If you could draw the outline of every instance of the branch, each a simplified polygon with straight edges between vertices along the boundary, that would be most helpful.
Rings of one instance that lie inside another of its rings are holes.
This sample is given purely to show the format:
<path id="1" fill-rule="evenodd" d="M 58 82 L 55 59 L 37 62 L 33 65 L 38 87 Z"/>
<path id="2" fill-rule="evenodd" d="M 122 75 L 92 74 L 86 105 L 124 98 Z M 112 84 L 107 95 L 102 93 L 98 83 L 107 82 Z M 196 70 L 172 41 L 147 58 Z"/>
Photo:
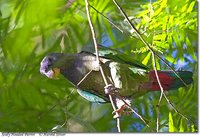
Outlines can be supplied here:
<path id="1" fill-rule="evenodd" d="M 161 91 L 161 93 L 158 104 L 157 105 L 157 133 L 159 129 L 159 118 L 160 110 L 159 112 L 160 103 L 163 97 L 164 95 L 164 97 L 168 103 L 174 110 L 174 111 L 184 118 L 188 121 L 190 120 L 176 109 L 176 108 L 167 97 L 166 94 L 165 94 L 162 86 L 157 72 L 156 61 L 154 53 L 152 51 L 152 57 L 153 65 L 156 77 Z"/>
<path id="2" fill-rule="evenodd" d="M 42 116 L 46 113 L 50 112 L 52 110 L 59 104 L 61 103 L 59 102 L 57 103 L 50 108 L 49 109 L 47 112 L 38 114 L 38 117 L 40 120 L 41 116 Z M 93 70 L 90 71 L 80 80 L 76 86 L 77 89 L 78 87 L 88 76 L 92 71 Z M 64 98 L 64 102 L 66 102 L 66 99 L 67 101 L 70 96 L 75 90 L 73 88 L 70 93 L 66 96 Z"/>
<path id="3" fill-rule="evenodd" d="M 165 94 L 161 83 L 160 80 L 159 76 L 158 75 L 156 64 L 156 60 L 154 52 L 151 51 L 152 55 L 152 59 L 153 67 L 155 72 L 156 78 L 160 88 L 161 93 L 160 96 L 158 103 L 156 106 L 157 108 L 157 112 L 156 127 L 156 131 L 159 132 L 160 120 L 160 104 L 163 97 L 163 94 Z M 153 45 L 154 37 L 153 35 L 152 45 Z"/>
<path id="4" fill-rule="evenodd" d="M 174 111 L 184 118 L 188 121 L 190 120 L 176 109 L 176 108 L 167 97 L 165 93 L 164 92 L 163 88 L 161 84 L 160 79 L 157 72 L 156 65 L 155 55 L 152 53 L 152 62 L 153 60 L 155 74 L 160 88 L 161 93 L 160 96 L 159 101 L 156 107 L 157 107 L 157 132 L 159 132 L 159 117 L 160 113 L 159 109 L 161 101 L 163 97 L 164 95 L 164 97 L 168 103 L 174 110 Z"/>
<path id="5" fill-rule="evenodd" d="M 77 86 L 79 86 L 87 77 L 93 70 L 91 70 L 78 82 Z"/>
<path id="6" fill-rule="evenodd" d="M 160 104 L 163 97 L 163 94 L 165 94 L 163 88 L 161 84 L 160 79 L 157 72 L 156 61 L 155 56 L 152 51 L 152 60 L 155 73 L 156 77 L 157 80 L 160 88 L 161 93 L 160 96 L 158 103 L 156 106 L 157 108 L 157 114 L 156 127 L 156 131 L 159 132 L 160 118 Z"/>
<path id="7" fill-rule="evenodd" d="M 98 46 L 97 44 L 95 31 L 90 17 L 89 5 L 88 0 L 85 0 L 86 7 L 86 11 L 89 24 L 92 34 L 94 44 L 95 48 L 96 56 L 96 61 L 98 62 L 100 71 L 104 81 L 105 85 L 107 86 L 108 84 L 105 74 L 100 63 L 99 59 Z M 120 121 L 118 111 L 117 113 L 116 108 L 111 95 L 109 93 L 109 98 L 114 111 L 115 111 L 117 116 L 118 116 L 117 119 L 117 126 L 118 132 L 121 132 L 120 127 Z"/>
<path id="8" fill-rule="evenodd" d="M 145 123 L 147 127 L 150 127 L 146 122 L 143 117 L 139 114 L 131 107 L 129 103 L 128 103 L 119 95 L 114 92 L 112 93 L 121 100 L 122 100 L 125 105 L 134 113 Z"/>
<path id="9" fill-rule="evenodd" d="M 110 23 L 122 33 L 123 33 L 125 32 L 116 25 L 107 17 L 102 13 L 97 10 L 96 8 L 91 5 L 88 5 L 98 13 L 101 15 Z"/>

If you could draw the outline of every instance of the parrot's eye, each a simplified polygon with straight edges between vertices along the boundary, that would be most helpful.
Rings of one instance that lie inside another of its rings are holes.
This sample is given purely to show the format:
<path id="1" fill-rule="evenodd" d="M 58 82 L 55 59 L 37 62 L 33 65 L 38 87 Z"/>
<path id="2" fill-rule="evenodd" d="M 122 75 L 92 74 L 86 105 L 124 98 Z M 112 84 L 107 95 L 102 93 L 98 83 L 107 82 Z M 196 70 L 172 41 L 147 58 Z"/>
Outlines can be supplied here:
<path id="1" fill-rule="evenodd" d="M 48 57 L 48 62 L 51 63 L 53 62 L 53 58 L 52 57 Z"/>
<path id="2" fill-rule="evenodd" d="M 49 70 L 49 68 L 50 70 L 54 62 L 54 58 L 52 57 L 47 57 L 46 60 L 46 67 L 45 72 L 46 74 Z"/>

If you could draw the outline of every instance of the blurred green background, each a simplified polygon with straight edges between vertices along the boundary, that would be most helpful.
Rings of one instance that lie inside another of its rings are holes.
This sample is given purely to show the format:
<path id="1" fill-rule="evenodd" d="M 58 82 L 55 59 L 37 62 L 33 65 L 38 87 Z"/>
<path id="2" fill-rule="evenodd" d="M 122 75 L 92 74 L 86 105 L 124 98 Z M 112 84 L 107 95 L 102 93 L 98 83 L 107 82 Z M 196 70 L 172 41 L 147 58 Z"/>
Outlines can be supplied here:
<path id="1" fill-rule="evenodd" d="M 50 52 L 56 52 L 77 53 L 84 46 L 92 43 L 91 32 L 88 23 L 85 10 L 85 5 L 84 0 L 0 0 L 0 131 L 3 132 L 116 132 L 116 120 L 112 118 L 112 109 L 110 104 L 99 105 L 91 103 L 79 96 L 74 88 L 66 79 L 50 80 L 39 73 L 40 62 L 45 55 Z M 187 87 L 172 91 L 166 93 L 170 100 L 182 114 L 191 119 L 187 121 L 175 112 L 165 100 L 162 100 L 160 108 L 160 121 L 161 123 L 160 132 L 197 132 L 198 115 L 197 66 L 198 38 L 197 21 L 198 9 L 196 0 L 187 0 L 183 1 L 177 0 L 172 1 L 166 0 L 152 1 L 142 0 L 117 0 L 136 27 L 142 34 L 149 43 L 153 43 L 153 49 L 159 53 L 176 69 L 193 71 L 194 75 L 194 83 Z M 152 57 L 149 51 L 132 30 L 111 0 L 109 1 L 89 0 L 90 4 L 105 15 L 123 31 L 123 34 L 106 20 L 106 19 L 91 8 L 91 16 L 96 31 L 98 43 L 116 49 L 120 50 L 138 60 L 152 69 Z M 139 98 L 136 98 L 132 103 L 133 108 L 145 118 L 149 121 L 151 128 L 148 128 L 136 115 L 124 116 L 121 119 L 121 126 L 122 132 L 152 132 L 152 129 L 156 129 L 156 104 L 158 103 L 160 92 L 149 93 Z M 157 63 L 158 69 L 165 70 L 169 69 L 162 62 L 157 59 Z"/>

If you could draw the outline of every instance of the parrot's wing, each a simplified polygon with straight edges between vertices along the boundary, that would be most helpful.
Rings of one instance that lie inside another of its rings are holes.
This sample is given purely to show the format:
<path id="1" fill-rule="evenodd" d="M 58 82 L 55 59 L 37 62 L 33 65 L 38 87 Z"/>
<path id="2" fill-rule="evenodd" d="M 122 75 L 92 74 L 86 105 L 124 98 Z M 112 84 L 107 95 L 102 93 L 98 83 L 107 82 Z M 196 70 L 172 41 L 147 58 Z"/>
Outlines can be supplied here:
<path id="1" fill-rule="evenodd" d="M 130 67 L 132 66 L 147 70 L 148 68 L 144 65 L 136 60 L 135 60 L 130 56 L 123 53 L 117 50 L 106 47 L 99 45 L 98 44 L 99 56 L 102 57 L 107 58 L 112 60 L 112 61 L 124 64 L 126 64 L 130 65 Z M 87 46 L 83 48 L 81 52 L 84 52 L 91 53 L 95 55 L 96 55 L 96 54 L 94 46 Z"/>
<path id="2" fill-rule="evenodd" d="M 69 81 L 74 87 L 76 87 L 78 94 L 87 100 L 94 103 L 106 103 L 110 102 L 107 97 L 99 94 L 93 90 L 83 90 L 81 89 L 77 86 L 71 82 Z"/>

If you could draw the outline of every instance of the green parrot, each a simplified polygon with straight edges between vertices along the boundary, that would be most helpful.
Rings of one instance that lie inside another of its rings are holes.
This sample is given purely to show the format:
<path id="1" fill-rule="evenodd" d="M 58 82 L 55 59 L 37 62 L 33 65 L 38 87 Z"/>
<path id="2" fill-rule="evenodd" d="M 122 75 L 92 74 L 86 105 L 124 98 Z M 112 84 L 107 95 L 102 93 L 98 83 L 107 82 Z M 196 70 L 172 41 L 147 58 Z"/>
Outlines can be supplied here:
<path id="1" fill-rule="evenodd" d="M 79 94 L 83 97 L 89 101 L 99 103 L 104 103 L 109 102 L 108 94 L 105 93 L 105 88 L 108 88 L 108 86 L 106 87 L 99 69 L 99 65 L 96 59 L 95 51 L 94 46 L 90 47 L 88 46 L 79 53 L 75 54 L 61 53 L 51 53 L 46 56 L 41 62 L 40 69 L 41 74 L 45 75 L 49 78 L 54 78 L 61 74 L 67 79 L 76 87 Z M 98 45 L 99 53 L 99 59 L 107 80 L 109 82 L 109 86 L 111 85 L 118 90 L 116 90 L 117 94 L 123 98 L 128 104 L 133 99 L 146 93 L 154 91 L 159 91 L 160 89 L 156 76 L 154 71 L 149 70 L 146 66 L 133 59 L 128 55 L 116 50 Z M 158 71 L 159 78 L 161 83 L 164 90 L 168 90 L 177 89 L 184 86 L 180 79 L 175 75 L 173 71 Z M 190 84 L 193 80 L 192 77 L 193 73 L 188 71 L 177 71 L 180 77 L 184 80 L 186 84 Z M 115 101 L 118 108 L 120 109 L 125 104 L 119 98 L 115 97 Z M 84 80 L 81 82 L 79 81 Z"/>

